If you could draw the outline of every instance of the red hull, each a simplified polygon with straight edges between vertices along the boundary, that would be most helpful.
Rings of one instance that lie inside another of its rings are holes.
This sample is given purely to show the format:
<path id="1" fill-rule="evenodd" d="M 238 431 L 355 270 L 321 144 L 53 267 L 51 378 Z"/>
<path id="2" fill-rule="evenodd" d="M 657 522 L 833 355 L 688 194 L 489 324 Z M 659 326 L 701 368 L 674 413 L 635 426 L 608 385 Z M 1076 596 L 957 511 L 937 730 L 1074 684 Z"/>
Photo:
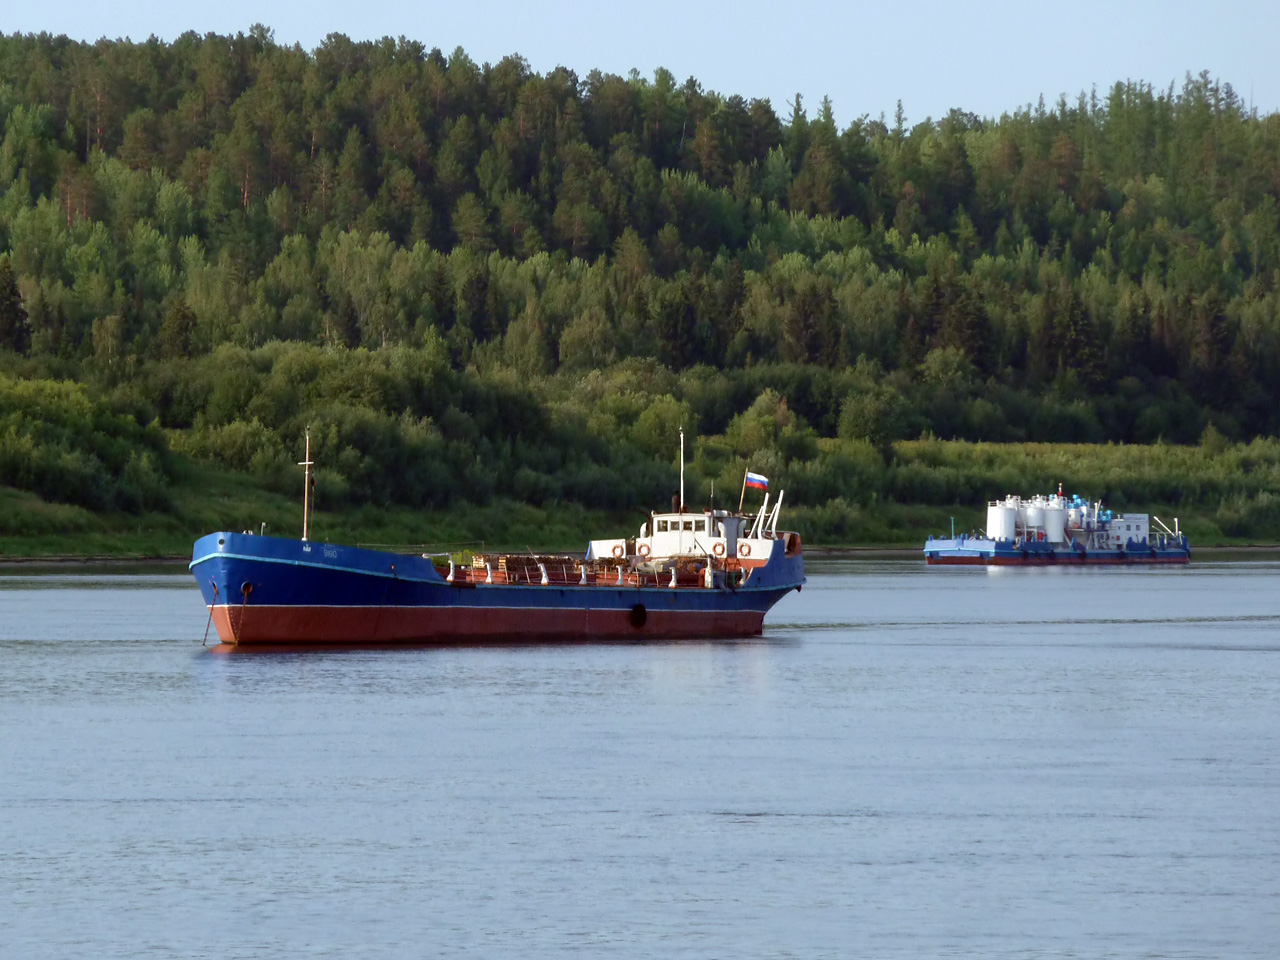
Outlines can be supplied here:
<path id="1" fill-rule="evenodd" d="M 223 643 L 237 645 L 333 644 L 340 645 L 418 643 L 515 642 L 574 640 L 715 637 L 744 637 L 762 634 L 764 613 L 753 611 L 666 611 L 649 608 L 639 624 L 631 611 L 533 608 L 329 607 L 216 605 L 212 609 L 212 620 Z"/>

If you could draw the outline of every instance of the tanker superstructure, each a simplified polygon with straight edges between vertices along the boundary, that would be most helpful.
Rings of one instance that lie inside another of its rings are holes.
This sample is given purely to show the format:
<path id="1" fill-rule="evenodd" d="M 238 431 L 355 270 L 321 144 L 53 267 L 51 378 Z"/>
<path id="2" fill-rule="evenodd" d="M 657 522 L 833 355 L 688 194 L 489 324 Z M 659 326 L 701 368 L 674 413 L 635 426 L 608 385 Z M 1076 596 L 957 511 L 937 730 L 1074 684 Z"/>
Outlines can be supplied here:
<path id="1" fill-rule="evenodd" d="M 923 548 L 929 564 L 996 565 L 1119 564 L 1188 563 L 1190 547 L 1175 518 L 1172 529 L 1149 514 L 1116 514 L 1098 501 L 1090 501 L 1077 496 L 1066 497 L 1060 493 L 1027 498 L 1011 495 L 988 504 L 986 529 L 982 533 L 941 538 L 930 537 Z"/>

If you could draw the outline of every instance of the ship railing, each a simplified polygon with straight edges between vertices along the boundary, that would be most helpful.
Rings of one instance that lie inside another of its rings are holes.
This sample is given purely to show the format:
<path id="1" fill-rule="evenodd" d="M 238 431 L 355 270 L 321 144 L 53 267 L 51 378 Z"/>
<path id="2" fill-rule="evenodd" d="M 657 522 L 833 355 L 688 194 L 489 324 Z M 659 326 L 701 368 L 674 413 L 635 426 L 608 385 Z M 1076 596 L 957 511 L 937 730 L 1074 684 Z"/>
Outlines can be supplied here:
<path id="1" fill-rule="evenodd" d="M 670 568 L 662 569 L 640 570 L 620 565 L 603 566 L 577 563 L 497 566 L 488 563 L 453 568 L 453 582 L 502 585 L 545 586 L 628 587 L 637 588 L 702 588 L 706 582 L 701 570 L 677 569 L 674 573 Z"/>
<path id="2" fill-rule="evenodd" d="M 484 554 L 486 541 L 480 540 L 454 542 L 409 544 L 399 543 L 373 543 L 359 542 L 354 545 L 360 549 L 378 550 L 383 552 L 421 556 L 423 559 L 456 557 L 462 554 Z"/>

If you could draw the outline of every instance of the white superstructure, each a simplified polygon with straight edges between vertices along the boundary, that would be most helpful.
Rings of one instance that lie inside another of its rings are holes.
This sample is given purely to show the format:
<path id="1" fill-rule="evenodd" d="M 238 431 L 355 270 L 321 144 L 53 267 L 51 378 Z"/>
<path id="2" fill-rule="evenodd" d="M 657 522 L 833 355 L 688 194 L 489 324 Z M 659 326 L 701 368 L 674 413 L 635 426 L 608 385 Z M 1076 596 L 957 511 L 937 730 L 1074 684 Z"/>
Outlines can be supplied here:
<path id="1" fill-rule="evenodd" d="M 747 563 L 766 561 L 778 536 L 777 526 L 783 495 L 781 491 L 771 510 L 768 496 L 757 515 L 744 515 L 724 510 L 710 509 L 695 512 L 686 510 L 651 514 L 634 539 L 592 540 L 586 560 L 633 557 L 652 564 L 662 564 L 686 558 L 736 558 Z"/>
<path id="2" fill-rule="evenodd" d="M 680 430 L 680 488 L 670 513 L 652 512 L 634 539 L 622 538 L 590 541 L 584 562 L 604 561 L 645 573 L 670 572 L 673 587 L 680 572 L 701 573 L 708 587 L 727 581 L 730 572 L 749 578 L 755 569 L 766 566 L 780 542 L 786 557 L 801 555 L 800 535 L 791 531 L 778 534 L 777 527 L 784 491 L 780 490 L 770 510 L 770 495 L 767 491 L 757 514 L 740 513 L 747 488 L 767 489 L 767 477 L 745 471 L 738 512 L 709 508 L 698 511 L 688 510 L 684 494 L 684 431 Z"/>

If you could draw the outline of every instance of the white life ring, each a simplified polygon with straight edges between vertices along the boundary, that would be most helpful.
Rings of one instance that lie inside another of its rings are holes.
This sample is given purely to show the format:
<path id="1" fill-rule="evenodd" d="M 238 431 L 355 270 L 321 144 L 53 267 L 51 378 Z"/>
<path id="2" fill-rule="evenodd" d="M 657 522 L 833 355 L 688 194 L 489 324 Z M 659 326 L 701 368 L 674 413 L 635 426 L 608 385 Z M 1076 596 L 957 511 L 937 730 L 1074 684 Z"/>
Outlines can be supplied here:
<path id="1" fill-rule="evenodd" d="M 641 543 L 637 548 L 637 552 L 641 558 L 646 558 L 651 554 L 650 546 L 646 543 Z"/>
<path id="2" fill-rule="evenodd" d="M 726 552 L 726 545 L 722 542 L 716 542 L 713 547 L 713 554 L 718 557 L 724 556 Z"/>
<path id="3" fill-rule="evenodd" d="M 612 549 L 612 556 L 616 559 L 620 559 L 624 556 L 625 550 L 624 546 L 621 544 L 615 544 Z"/>
<path id="4" fill-rule="evenodd" d="M 739 556 L 745 558 L 750 556 L 751 552 L 751 548 L 749 543 L 744 541 L 739 543 L 737 552 Z"/>

